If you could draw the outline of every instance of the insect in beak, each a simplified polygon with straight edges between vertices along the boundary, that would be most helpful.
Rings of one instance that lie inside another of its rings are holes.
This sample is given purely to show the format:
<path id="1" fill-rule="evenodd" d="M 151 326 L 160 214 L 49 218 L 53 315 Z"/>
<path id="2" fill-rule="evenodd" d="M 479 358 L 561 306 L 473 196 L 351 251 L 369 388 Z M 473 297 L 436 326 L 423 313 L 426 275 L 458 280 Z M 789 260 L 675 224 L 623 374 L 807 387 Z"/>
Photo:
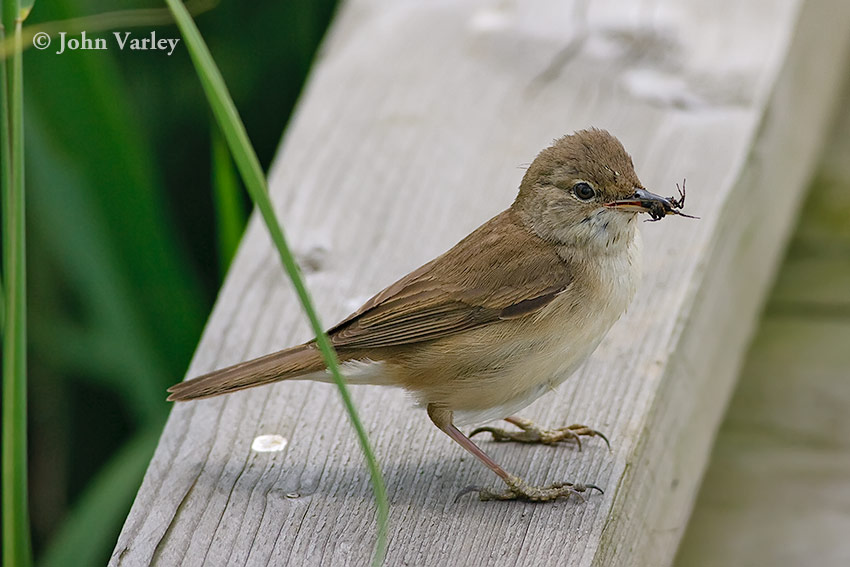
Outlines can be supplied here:
<path id="1" fill-rule="evenodd" d="M 678 198 L 676 197 L 665 198 L 650 192 L 642 188 L 636 189 L 633 195 L 627 198 L 611 202 L 605 204 L 606 207 L 648 213 L 651 218 L 646 220 L 657 221 L 668 215 L 677 215 L 689 218 L 700 218 L 680 212 L 685 202 L 685 181 L 680 188 L 678 182 L 676 186 L 679 194 Z"/>

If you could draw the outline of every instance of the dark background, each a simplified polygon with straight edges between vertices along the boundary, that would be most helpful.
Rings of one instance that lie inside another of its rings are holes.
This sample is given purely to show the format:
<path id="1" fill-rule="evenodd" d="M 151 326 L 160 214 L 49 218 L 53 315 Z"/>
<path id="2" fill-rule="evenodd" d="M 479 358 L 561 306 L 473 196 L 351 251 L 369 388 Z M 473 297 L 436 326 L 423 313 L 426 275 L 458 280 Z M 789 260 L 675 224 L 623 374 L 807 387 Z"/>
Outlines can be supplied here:
<path id="1" fill-rule="evenodd" d="M 233 211 L 215 208 L 211 180 L 211 114 L 182 39 L 173 53 L 119 51 L 110 31 L 87 32 L 88 38 L 107 37 L 108 51 L 75 51 L 57 55 L 59 37 L 45 50 L 28 49 L 24 56 L 28 246 L 30 405 L 30 495 L 35 555 L 41 565 L 105 565 L 169 411 L 164 389 L 183 377 L 226 268 L 228 243 L 216 226 L 219 213 L 243 220 L 250 206 L 242 192 Z M 222 72 L 264 168 L 268 168 L 320 42 L 336 7 L 333 0 L 243 1 L 223 0 L 195 18 Z M 161 2 L 37 1 L 26 25 L 139 8 L 165 8 Z M 117 26 L 114 31 L 131 31 L 134 37 L 181 37 L 175 26 Z"/>

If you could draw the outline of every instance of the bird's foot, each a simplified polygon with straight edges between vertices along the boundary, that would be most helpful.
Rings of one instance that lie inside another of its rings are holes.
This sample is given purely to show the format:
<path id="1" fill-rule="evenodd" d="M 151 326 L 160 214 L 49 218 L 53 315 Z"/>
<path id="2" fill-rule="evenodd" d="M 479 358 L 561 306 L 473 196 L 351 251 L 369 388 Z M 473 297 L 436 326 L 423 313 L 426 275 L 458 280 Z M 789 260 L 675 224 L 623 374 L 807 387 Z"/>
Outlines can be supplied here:
<path id="1" fill-rule="evenodd" d="M 468 493 L 477 492 L 480 501 L 499 500 L 512 500 L 532 502 L 548 502 L 560 499 L 568 499 L 572 496 L 576 496 L 584 502 L 586 498 L 586 492 L 594 489 L 603 494 L 602 489 L 592 484 L 562 482 L 543 487 L 533 486 L 517 476 L 510 475 L 505 481 L 507 488 L 501 491 L 493 490 L 487 488 L 471 486 L 466 488 L 459 493 L 455 500 Z"/>
<path id="2" fill-rule="evenodd" d="M 529 420 L 518 417 L 510 417 L 505 420 L 519 427 L 522 431 L 508 431 L 500 428 L 490 427 L 480 427 L 471 432 L 470 438 L 479 433 L 488 432 L 493 436 L 493 440 L 499 442 L 511 441 L 525 443 L 537 443 L 551 445 L 564 441 L 575 441 L 580 451 L 582 447 L 580 436 L 603 438 L 610 451 L 610 444 L 606 436 L 600 432 L 583 425 L 576 424 L 556 429 L 546 429 L 538 426 Z"/>

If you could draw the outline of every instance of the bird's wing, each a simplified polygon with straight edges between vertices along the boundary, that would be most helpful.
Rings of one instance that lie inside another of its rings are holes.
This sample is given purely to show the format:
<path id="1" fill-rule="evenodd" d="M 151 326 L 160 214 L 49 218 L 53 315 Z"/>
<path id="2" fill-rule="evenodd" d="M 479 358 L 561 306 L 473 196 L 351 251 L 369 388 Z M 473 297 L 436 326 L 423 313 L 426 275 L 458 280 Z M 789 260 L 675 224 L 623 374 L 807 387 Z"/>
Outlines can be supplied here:
<path id="1" fill-rule="evenodd" d="M 509 209 L 486 223 L 452 249 L 387 288 L 368 301 L 357 311 L 328 332 L 333 345 L 339 350 L 390 347 L 437 339 L 462 331 L 503 320 L 526 316 L 541 309 L 567 288 L 571 280 L 571 270 L 550 245 L 521 226 Z"/>

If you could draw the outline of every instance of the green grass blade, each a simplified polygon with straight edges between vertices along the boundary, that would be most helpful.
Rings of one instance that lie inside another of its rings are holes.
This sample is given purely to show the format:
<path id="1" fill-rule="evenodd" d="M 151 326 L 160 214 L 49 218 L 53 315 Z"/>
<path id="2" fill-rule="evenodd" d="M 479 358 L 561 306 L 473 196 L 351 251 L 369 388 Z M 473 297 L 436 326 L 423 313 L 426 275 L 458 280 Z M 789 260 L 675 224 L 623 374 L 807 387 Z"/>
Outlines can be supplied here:
<path id="1" fill-rule="evenodd" d="M 240 197 L 241 189 L 236 171 L 227 144 L 217 124 L 213 123 L 211 127 L 211 161 L 212 165 L 211 178 L 213 189 L 215 214 L 216 218 L 220 269 L 223 277 L 235 253 L 242 235 L 246 221 L 246 214 Z"/>
<path id="2" fill-rule="evenodd" d="M 242 123 L 217 67 L 190 15 L 179 0 L 166 0 L 180 29 L 214 114 L 218 121 L 248 191 L 261 213 L 280 255 L 282 263 L 290 278 L 316 336 L 317 344 L 339 390 L 345 407 L 356 431 L 370 472 L 377 505 L 378 532 L 373 565 L 381 565 L 386 552 L 388 525 L 388 508 L 386 494 L 379 468 L 368 439 L 339 370 L 337 357 L 319 320 L 296 263 L 287 245 L 282 229 L 277 221 L 267 190 L 265 178 Z"/>
<path id="3" fill-rule="evenodd" d="M 7 3 L 2 10 L 4 23 L 14 25 L 16 51 L 11 60 L 11 67 L 5 66 L 4 100 L 3 151 L 8 173 L 2 176 L 3 223 L 2 228 L 4 299 L 4 313 L 6 320 L 4 325 L 2 370 L 3 378 L 2 499 L 3 521 L 3 564 L 7 567 L 28 567 L 31 563 L 31 547 L 29 527 L 27 470 L 26 314 L 25 204 L 24 183 L 23 126 L 23 80 L 21 46 L 21 23 L 26 14 L 21 12 L 19 3 Z"/>
<path id="4" fill-rule="evenodd" d="M 0 58 L 0 196 L 3 200 L 5 210 L 5 197 L 11 190 L 12 183 L 11 166 L 11 145 L 9 125 L 9 106 L 7 72 L 7 63 L 5 58 Z M 2 304 L 2 323 L 0 323 L 0 333 L 5 330 L 6 316 L 6 299 L 5 286 L 0 297 L 0 304 Z M 0 0 L 0 43 L 5 42 L 6 38 L 3 14 L 3 0 Z M 0 266 L 0 281 L 5 275 L 5 269 Z"/>

